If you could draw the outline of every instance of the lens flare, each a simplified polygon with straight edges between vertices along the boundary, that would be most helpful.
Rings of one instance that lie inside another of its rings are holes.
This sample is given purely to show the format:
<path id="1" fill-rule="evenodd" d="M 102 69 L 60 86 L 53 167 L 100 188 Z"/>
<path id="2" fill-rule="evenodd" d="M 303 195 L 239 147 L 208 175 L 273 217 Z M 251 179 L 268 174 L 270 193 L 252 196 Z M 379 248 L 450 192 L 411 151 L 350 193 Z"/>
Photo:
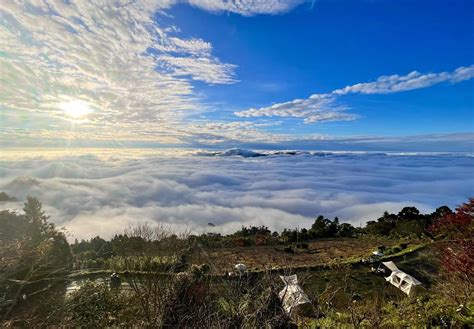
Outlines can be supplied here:
<path id="1" fill-rule="evenodd" d="M 87 114 L 89 114 L 93 112 L 92 108 L 85 102 L 80 100 L 72 100 L 67 102 L 61 103 L 59 107 L 63 110 L 66 115 L 74 119 L 80 119 L 84 118 Z"/>

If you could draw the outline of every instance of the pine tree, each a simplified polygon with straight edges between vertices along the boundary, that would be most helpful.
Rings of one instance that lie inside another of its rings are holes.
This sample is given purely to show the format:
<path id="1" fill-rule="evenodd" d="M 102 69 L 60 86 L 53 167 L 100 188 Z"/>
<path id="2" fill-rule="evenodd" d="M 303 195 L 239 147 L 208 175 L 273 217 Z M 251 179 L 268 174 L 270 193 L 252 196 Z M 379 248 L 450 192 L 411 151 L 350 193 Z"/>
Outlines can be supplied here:
<path id="1" fill-rule="evenodd" d="M 38 242 L 44 239 L 48 236 L 50 232 L 54 231 L 54 225 L 48 222 L 49 218 L 45 213 L 46 212 L 42 209 L 42 205 L 40 201 L 34 197 L 28 196 L 27 201 L 24 205 L 24 211 L 26 220 L 30 223 L 30 236 L 34 242 Z"/>

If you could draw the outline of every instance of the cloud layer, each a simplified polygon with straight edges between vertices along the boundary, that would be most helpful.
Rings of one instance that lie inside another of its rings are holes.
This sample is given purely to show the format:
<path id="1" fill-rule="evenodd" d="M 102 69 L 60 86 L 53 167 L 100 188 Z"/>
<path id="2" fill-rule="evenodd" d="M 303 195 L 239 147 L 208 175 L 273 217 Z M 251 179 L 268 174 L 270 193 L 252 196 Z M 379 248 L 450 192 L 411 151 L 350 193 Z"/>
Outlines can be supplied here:
<path id="1" fill-rule="evenodd" d="M 173 225 L 177 229 L 188 229 L 197 233 L 209 230 L 206 223 L 213 222 L 216 226 L 215 231 L 229 233 L 244 225 L 264 225 L 280 230 L 285 227 L 308 226 L 316 215 L 337 216 L 356 225 L 375 218 L 385 211 L 399 211 L 403 206 L 414 205 L 427 212 L 440 205 L 455 206 L 474 194 L 472 171 L 474 167 L 474 157 L 454 155 L 396 155 L 357 153 L 325 153 L 290 155 L 274 155 L 255 158 L 231 157 L 204 157 L 188 151 L 127 150 L 63 151 L 42 151 L 5 152 L 0 164 L 0 189 L 22 200 L 29 194 L 39 197 L 56 223 L 67 228 L 76 237 L 89 237 L 99 234 L 107 237 L 138 221 L 162 222 Z M 18 203 L 2 203 L 2 208 L 10 207 L 20 209 L 22 205 Z"/>

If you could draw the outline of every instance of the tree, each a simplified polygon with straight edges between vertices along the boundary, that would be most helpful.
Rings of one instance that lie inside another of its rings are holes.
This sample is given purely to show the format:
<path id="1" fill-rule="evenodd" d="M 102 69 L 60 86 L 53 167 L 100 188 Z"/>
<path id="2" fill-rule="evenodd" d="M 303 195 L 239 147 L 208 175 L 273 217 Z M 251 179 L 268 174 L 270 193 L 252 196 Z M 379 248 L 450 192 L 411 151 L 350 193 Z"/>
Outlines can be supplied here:
<path id="1" fill-rule="evenodd" d="M 333 221 L 330 220 L 321 215 L 316 218 L 309 231 L 310 235 L 314 238 L 329 237 L 333 237 L 337 235 L 340 226 L 338 217 L 335 217 Z"/>
<path id="2" fill-rule="evenodd" d="M 439 219 L 447 215 L 453 214 L 453 211 L 447 206 L 440 206 L 442 207 L 438 207 L 431 215 L 433 219 Z"/>
<path id="3" fill-rule="evenodd" d="M 305 228 L 304 228 L 299 232 L 299 237 L 297 238 L 301 241 L 306 241 L 310 239 L 310 235 L 308 230 Z"/>
<path id="4" fill-rule="evenodd" d="M 470 198 L 469 202 L 463 204 L 457 208 L 455 213 L 447 213 L 439 219 L 431 226 L 430 230 L 449 241 L 449 243 L 443 245 L 442 249 L 443 259 L 443 264 L 446 270 L 453 272 L 461 272 L 474 278 L 474 244 L 473 240 L 474 232 L 474 198 Z"/>
<path id="5" fill-rule="evenodd" d="M 336 216 L 332 222 L 330 221 L 327 225 L 326 236 L 330 237 L 334 237 L 337 233 L 339 229 L 339 220 Z"/>
<path id="6" fill-rule="evenodd" d="M 286 243 L 292 243 L 297 241 L 297 231 L 295 230 L 284 229 L 281 234 L 281 239 Z"/>
<path id="7" fill-rule="evenodd" d="M 327 232 L 328 226 L 331 222 L 329 219 L 323 218 L 325 217 L 321 215 L 317 217 L 315 221 L 312 225 L 310 231 L 311 236 L 314 238 L 318 238 L 325 237 L 327 236 Z"/>
<path id="8" fill-rule="evenodd" d="M 355 232 L 355 231 L 354 227 L 351 224 L 347 223 L 343 223 L 339 225 L 339 227 L 337 235 L 341 237 L 350 237 L 354 236 Z"/>
<path id="9" fill-rule="evenodd" d="M 474 233 L 474 198 L 470 198 L 468 202 L 463 204 L 457 208 L 455 213 L 446 212 L 444 216 L 435 221 L 433 225 L 430 227 L 430 231 L 440 239 L 437 244 L 439 251 L 441 255 L 442 263 L 448 282 L 455 283 L 450 285 L 459 288 L 452 291 L 455 299 L 464 304 L 471 299 L 474 292 L 474 283 L 472 279 L 474 276 L 474 243 L 473 239 Z M 463 300 L 459 300 L 460 296 L 463 296 Z"/>
<path id="10" fill-rule="evenodd" d="M 25 214 L 25 218 L 30 224 L 30 230 L 29 234 L 33 242 L 37 243 L 49 236 L 54 230 L 54 224 L 48 222 L 50 217 L 46 215 L 44 210 L 42 209 L 42 205 L 40 201 L 34 197 L 28 196 L 27 201 L 24 205 L 23 209 Z"/>
<path id="11" fill-rule="evenodd" d="M 382 222 L 387 222 L 393 224 L 398 221 L 398 216 L 394 214 L 391 214 L 386 211 L 385 211 L 382 217 L 378 219 L 379 222 L 384 221 Z"/>
<path id="12" fill-rule="evenodd" d="M 364 230 L 365 231 L 370 234 L 377 235 L 386 235 L 384 236 L 390 235 L 391 232 L 394 226 L 394 224 L 390 222 L 383 220 L 383 218 L 379 218 L 377 222 L 375 221 L 368 221 Z"/>
<path id="13" fill-rule="evenodd" d="M 13 240 L 22 239 L 25 235 L 29 224 L 23 215 L 18 214 L 15 212 L 7 210 L 2 210 L 4 211 L 0 211 L 0 240 Z"/>
<path id="14" fill-rule="evenodd" d="M 251 227 L 242 226 L 241 230 L 238 231 L 234 233 L 234 236 L 247 237 L 251 236 L 262 235 L 266 236 L 271 234 L 271 231 L 266 226 L 262 225 L 263 226 L 249 226 Z"/>
<path id="15" fill-rule="evenodd" d="M 404 207 L 398 214 L 398 219 L 401 220 L 415 220 L 419 218 L 420 214 L 419 210 L 415 207 Z"/>

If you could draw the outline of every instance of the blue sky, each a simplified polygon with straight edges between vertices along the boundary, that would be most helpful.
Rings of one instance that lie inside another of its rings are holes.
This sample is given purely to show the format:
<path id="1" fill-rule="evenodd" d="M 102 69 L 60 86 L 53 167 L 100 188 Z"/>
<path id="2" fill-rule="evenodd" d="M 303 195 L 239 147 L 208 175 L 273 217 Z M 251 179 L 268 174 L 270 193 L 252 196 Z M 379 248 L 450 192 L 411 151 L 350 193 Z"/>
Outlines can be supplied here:
<path id="1" fill-rule="evenodd" d="M 222 103 L 217 112 L 210 114 L 210 118 L 234 120 L 232 114 L 235 109 L 245 109 L 249 107 L 260 107 L 297 98 L 305 98 L 314 93 L 328 92 L 347 85 L 374 80 L 381 75 L 406 74 L 415 70 L 422 72 L 450 71 L 460 66 L 470 66 L 473 61 L 473 3 L 469 1 L 358 1 L 321 1 L 304 3 L 285 15 L 265 15 L 254 17 L 247 17 L 236 14 L 217 15 L 182 4 L 171 9 L 171 13 L 185 35 L 204 38 L 213 44 L 216 55 L 224 61 L 238 65 L 236 71 L 239 84 L 212 86 L 201 85 L 198 89 L 204 93 L 210 101 Z M 473 80 L 455 85 L 445 84 L 415 91 L 386 95 L 352 97 L 346 101 L 362 118 L 356 123 L 330 123 L 309 126 L 289 120 L 288 124 L 306 133 L 321 132 L 343 135 L 361 134 L 396 135 L 473 131 L 473 121 L 465 119 L 473 115 Z M 390 130 L 385 126 L 388 120 L 391 124 Z"/>
<path id="2" fill-rule="evenodd" d="M 358 148 L 360 139 L 376 141 L 397 137 L 399 148 L 405 148 L 406 139 L 431 142 L 430 151 L 442 140 L 443 149 L 472 151 L 474 127 L 474 50 L 473 1 L 452 1 L 326 0 L 302 2 L 297 0 L 239 1 L 177 1 L 109 2 L 105 5 L 85 4 L 78 1 L 51 1 L 42 3 L 1 4 L 0 34 L 7 42 L 0 54 L 2 73 L 0 141 L 4 146 L 127 145 L 150 145 L 220 147 L 267 145 L 271 147 L 313 148 L 344 142 L 350 148 Z"/>

